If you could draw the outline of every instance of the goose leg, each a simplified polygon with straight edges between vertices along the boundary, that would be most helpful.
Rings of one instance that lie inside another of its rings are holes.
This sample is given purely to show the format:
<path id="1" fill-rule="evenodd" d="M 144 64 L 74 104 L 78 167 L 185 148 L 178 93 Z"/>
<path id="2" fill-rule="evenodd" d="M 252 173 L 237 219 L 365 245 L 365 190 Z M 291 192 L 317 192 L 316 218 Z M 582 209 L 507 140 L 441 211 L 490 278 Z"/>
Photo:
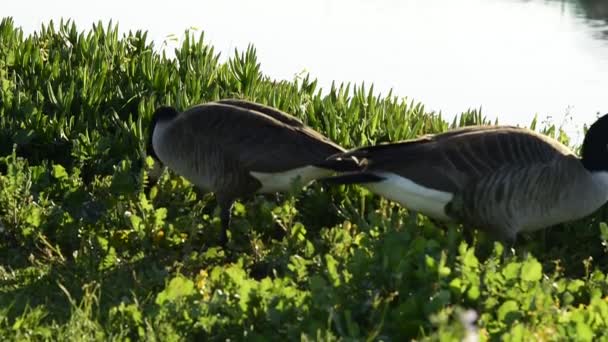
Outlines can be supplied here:
<path id="1" fill-rule="evenodd" d="M 220 213 L 220 217 L 222 228 L 220 235 L 220 245 L 224 247 L 228 241 L 227 232 L 230 227 L 231 215 L 231 210 L 235 200 L 221 199 L 219 201 Z"/>

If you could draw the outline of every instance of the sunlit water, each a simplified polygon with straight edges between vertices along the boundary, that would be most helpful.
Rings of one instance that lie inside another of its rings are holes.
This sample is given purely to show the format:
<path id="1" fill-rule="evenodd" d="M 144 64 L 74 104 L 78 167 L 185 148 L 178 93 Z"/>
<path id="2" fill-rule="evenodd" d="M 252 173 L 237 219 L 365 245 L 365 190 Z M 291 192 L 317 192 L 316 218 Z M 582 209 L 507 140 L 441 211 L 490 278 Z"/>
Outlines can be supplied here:
<path id="1" fill-rule="evenodd" d="M 206 38 L 224 57 L 246 48 L 249 43 L 255 45 L 264 73 L 276 79 L 293 79 L 294 75 L 304 70 L 319 80 L 321 87 L 328 89 L 332 81 L 374 84 L 376 92 L 386 94 L 391 87 L 394 94 L 418 101 L 450 118 L 470 108 L 481 108 L 485 115 L 502 123 L 528 125 L 536 113 L 540 119 L 549 117 L 559 125 L 567 116 L 566 126 L 569 133 L 579 132 L 584 124 L 591 124 L 598 114 L 608 112 L 608 38 L 606 24 L 608 1 L 595 1 L 586 10 L 575 1 L 509 0 L 309 0 L 301 1 L 267 0 L 175 1 L 171 2 L 109 0 L 102 2 L 56 1 L 13 1 L 3 3 L 0 16 L 13 16 L 17 24 L 28 34 L 50 19 L 73 18 L 80 29 L 89 29 L 92 22 L 114 20 L 122 31 L 145 29 L 159 47 L 169 34 L 181 36 L 186 28 L 193 26 L 205 32 Z M 169 41 L 170 49 L 176 44 Z"/>

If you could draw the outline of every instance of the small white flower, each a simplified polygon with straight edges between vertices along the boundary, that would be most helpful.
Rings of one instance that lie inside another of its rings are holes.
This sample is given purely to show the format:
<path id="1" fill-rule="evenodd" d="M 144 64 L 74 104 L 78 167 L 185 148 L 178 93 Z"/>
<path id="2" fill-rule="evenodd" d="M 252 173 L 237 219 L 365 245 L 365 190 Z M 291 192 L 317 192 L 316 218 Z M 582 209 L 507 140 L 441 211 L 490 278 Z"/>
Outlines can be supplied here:
<path id="1" fill-rule="evenodd" d="M 465 337 L 462 341 L 469 342 L 479 341 L 479 336 L 478 329 L 476 326 L 475 322 L 479 316 L 475 310 L 469 309 L 459 315 L 461 323 L 465 328 L 466 332 Z"/>

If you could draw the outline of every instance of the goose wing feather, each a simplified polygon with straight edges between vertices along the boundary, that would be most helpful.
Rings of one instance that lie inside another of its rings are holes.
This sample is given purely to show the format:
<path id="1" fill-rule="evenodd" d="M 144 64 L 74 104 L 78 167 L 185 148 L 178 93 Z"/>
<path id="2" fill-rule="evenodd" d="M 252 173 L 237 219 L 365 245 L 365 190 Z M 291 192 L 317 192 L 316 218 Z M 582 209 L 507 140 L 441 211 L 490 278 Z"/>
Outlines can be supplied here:
<path id="1" fill-rule="evenodd" d="M 572 155 L 545 163 L 537 163 L 524 167 L 505 165 L 501 171 L 485 175 L 474 182 L 459 193 L 446 209 L 450 215 L 489 229 L 504 235 L 515 234 L 519 230 L 534 230 L 584 216 L 594 209 L 594 204 L 599 202 L 599 197 L 591 178 L 585 177 L 586 171 L 576 157 Z M 589 190 L 588 196 L 571 201 L 585 189 Z"/>
<path id="2" fill-rule="evenodd" d="M 507 167 L 514 167 L 546 164 L 572 153 L 567 147 L 548 137 L 530 130 L 507 126 L 472 126 L 435 135 L 429 135 L 417 139 L 394 143 L 361 148 L 350 151 L 343 155 L 363 159 L 367 171 L 376 171 L 391 172 L 427 187 L 450 192 L 457 192 L 472 183 Z"/>
<path id="3" fill-rule="evenodd" d="M 345 151 L 341 147 L 307 126 L 289 125 L 254 109 L 225 104 L 208 103 L 193 107 L 179 115 L 167 134 L 171 134 L 171 141 L 186 148 L 214 150 L 210 153 L 220 153 L 246 170 L 258 172 L 280 172 L 309 165 L 321 164 L 330 155 Z"/>
<path id="4" fill-rule="evenodd" d="M 259 112 L 269 116 L 276 120 L 293 127 L 305 127 L 304 123 L 299 119 L 293 116 L 275 108 L 255 102 L 239 99 L 228 98 L 226 99 L 222 99 L 214 102 L 216 103 L 234 106 Z"/>

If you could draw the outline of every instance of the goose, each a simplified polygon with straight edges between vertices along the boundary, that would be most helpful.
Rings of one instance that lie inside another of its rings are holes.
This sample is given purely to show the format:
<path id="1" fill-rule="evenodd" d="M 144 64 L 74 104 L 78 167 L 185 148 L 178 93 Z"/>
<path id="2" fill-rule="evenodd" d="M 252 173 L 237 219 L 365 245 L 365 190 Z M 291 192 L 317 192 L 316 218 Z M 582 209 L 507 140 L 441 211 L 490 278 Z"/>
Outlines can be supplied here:
<path id="1" fill-rule="evenodd" d="M 329 158 L 334 160 L 355 157 L 362 164 L 360 170 L 318 180 L 328 184 L 360 184 L 375 193 L 438 221 L 458 222 L 485 230 L 496 238 L 513 245 L 519 232 L 530 232 L 582 218 L 592 213 L 608 201 L 608 113 L 591 124 L 584 138 L 580 158 L 564 145 L 549 137 L 525 128 L 510 126 L 469 126 L 434 135 L 427 135 L 415 139 L 356 148 Z"/>
<path id="2" fill-rule="evenodd" d="M 225 246 L 231 218 L 231 208 L 237 199 L 258 193 L 273 193 L 289 191 L 295 182 L 304 186 L 318 178 L 330 175 L 336 171 L 352 171 L 358 168 L 358 162 L 353 158 L 348 161 L 326 158 L 346 150 L 309 127 L 295 117 L 271 107 L 250 101 L 237 99 L 224 99 L 217 101 L 196 105 L 180 113 L 172 106 L 160 106 L 154 111 L 150 123 L 148 149 L 151 156 L 201 189 L 214 193 L 220 209 L 220 218 L 222 225 L 220 244 Z"/>

